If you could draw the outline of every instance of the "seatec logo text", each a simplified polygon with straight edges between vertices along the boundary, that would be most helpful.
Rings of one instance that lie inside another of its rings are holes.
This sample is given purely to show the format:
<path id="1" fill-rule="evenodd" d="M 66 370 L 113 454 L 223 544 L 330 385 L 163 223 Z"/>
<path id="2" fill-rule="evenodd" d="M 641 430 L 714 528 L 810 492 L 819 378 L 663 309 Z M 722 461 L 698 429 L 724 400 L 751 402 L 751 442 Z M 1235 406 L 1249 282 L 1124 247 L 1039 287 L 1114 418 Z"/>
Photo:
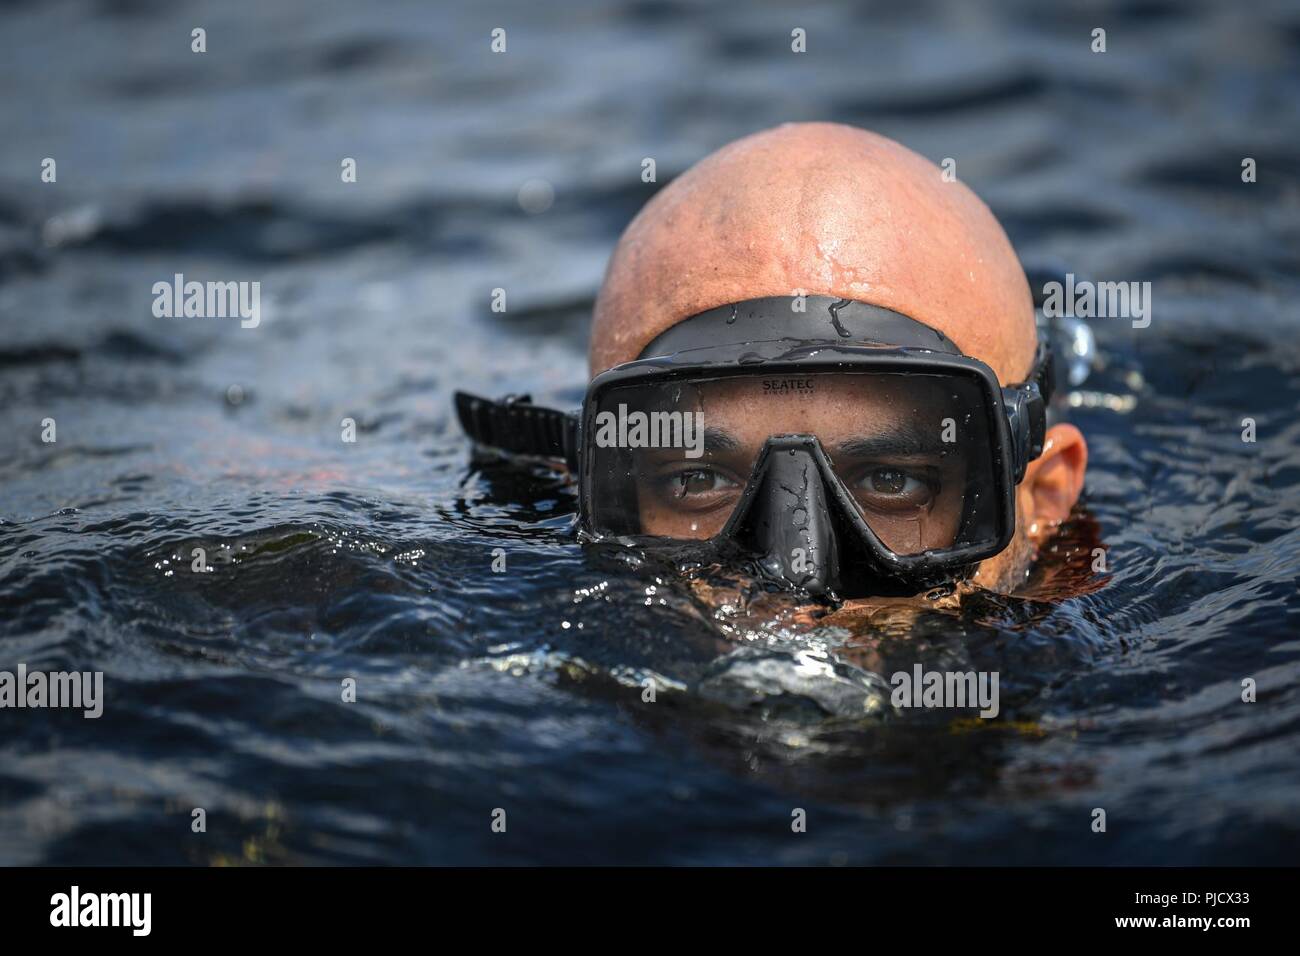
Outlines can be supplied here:
<path id="1" fill-rule="evenodd" d="M 69 893 L 59 893 L 52 896 L 50 922 L 53 927 L 131 927 L 134 936 L 148 936 L 151 931 L 151 893 L 81 893 L 78 886 L 73 885 Z"/>

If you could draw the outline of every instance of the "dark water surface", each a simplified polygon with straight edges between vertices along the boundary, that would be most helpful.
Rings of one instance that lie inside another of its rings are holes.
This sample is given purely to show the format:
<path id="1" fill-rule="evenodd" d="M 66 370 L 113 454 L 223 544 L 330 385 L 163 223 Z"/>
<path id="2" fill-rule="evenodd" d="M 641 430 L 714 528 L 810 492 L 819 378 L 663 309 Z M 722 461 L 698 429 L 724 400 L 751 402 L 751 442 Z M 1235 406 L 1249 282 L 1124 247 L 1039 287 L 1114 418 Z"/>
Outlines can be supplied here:
<path id="1" fill-rule="evenodd" d="M 0 668 L 103 670 L 107 703 L 99 721 L 64 711 L 0 711 L 0 863 L 596 863 L 1296 863 L 1300 780 L 1300 419 L 1300 8 L 1283 4 L 1111 3 L 1094 10 L 1026 2 L 980 11 L 965 2 L 813 7 L 643 2 L 602 10 L 588 4 L 11 3 L 0 18 Z M 1028 269 L 1155 284 L 1152 326 L 1097 320 L 1101 366 L 1075 397 L 1092 453 L 1085 502 L 1030 598 L 982 597 L 903 626 L 809 629 L 735 605 L 716 613 L 669 579 L 580 550 L 570 537 L 573 491 L 551 476 L 475 464 L 449 412 L 454 387 L 572 404 L 585 377 L 586 318 L 612 242 L 655 187 L 640 182 L 642 157 L 656 158 L 660 184 L 727 140 L 780 121 L 833 118 L 873 128 L 957 169 L 1003 221 Z M 1003 714 L 994 722 L 958 722 L 883 708 L 879 678 L 914 664 L 1000 671 Z M 151 285 L 180 272 L 193 279 L 261 281 L 263 323 L 153 317 Z M 555 205 L 531 216 L 516 195 L 533 178 L 553 184 Z M 488 32 L 508 28 L 508 55 L 488 54 Z M 1109 575 L 1092 574 L 1091 548 L 1108 548 Z M 808 54 L 788 52 L 792 27 L 808 30 Z M 192 27 L 208 29 L 208 54 L 189 52 Z M 1089 52 L 1092 27 L 1108 28 L 1108 53 Z M 44 156 L 58 160 L 58 184 L 38 182 Z M 343 156 L 358 159 L 358 183 L 339 182 Z M 1241 183 L 1242 157 L 1257 159 L 1258 183 Z M 190 833 L 192 808 L 206 808 L 207 834 Z M 196 547 L 207 550 L 210 573 L 189 571 Z M 794 807 L 808 811 L 808 833 L 790 832 Z M 508 290 L 507 313 L 488 310 L 495 287 Z M 654 705 L 640 700 L 645 677 L 662 684 Z M 343 678 L 357 680 L 357 703 L 339 702 Z M 493 808 L 507 810 L 507 834 L 490 832 Z M 1107 833 L 1090 832 L 1094 807 L 1107 809 Z M 359 424 L 354 445 L 339 440 L 343 417 Z M 1241 703 L 1244 677 L 1258 682 L 1258 702 Z M 57 420 L 57 443 L 41 443 L 44 418 Z M 1258 441 L 1242 442 L 1242 418 L 1255 419 Z"/>

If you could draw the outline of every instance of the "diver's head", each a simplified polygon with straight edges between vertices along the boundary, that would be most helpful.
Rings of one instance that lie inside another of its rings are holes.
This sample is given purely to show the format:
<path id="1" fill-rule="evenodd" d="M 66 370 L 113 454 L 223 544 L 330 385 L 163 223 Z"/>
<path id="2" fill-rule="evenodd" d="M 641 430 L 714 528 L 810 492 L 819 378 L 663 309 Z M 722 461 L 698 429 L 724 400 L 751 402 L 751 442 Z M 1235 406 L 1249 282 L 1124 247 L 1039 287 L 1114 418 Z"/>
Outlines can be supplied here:
<path id="1" fill-rule="evenodd" d="M 1023 270 L 1002 228 L 974 193 L 919 155 L 878 135 L 839 124 L 789 124 L 744 138 L 707 157 L 658 193 L 628 226 L 611 259 L 596 305 L 590 348 L 592 375 L 635 361 L 694 355 L 704 366 L 788 358 L 792 343 L 894 346 L 911 351 L 897 360 L 845 359 L 846 376 L 821 365 L 773 365 L 780 374 L 673 378 L 673 390 L 636 378 L 606 403 L 608 415 L 639 393 L 642 411 L 704 411 L 701 454 L 666 456 L 662 448 L 633 449 L 605 466 L 609 475 L 623 468 L 636 476 L 635 504 L 622 506 L 639 533 L 693 539 L 724 536 L 753 543 L 787 580 L 793 578 L 791 553 L 815 570 L 802 582 L 822 591 L 825 575 L 850 575 L 863 550 L 844 541 L 843 528 L 855 522 L 877 550 L 902 557 L 886 573 L 929 552 L 979 554 L 963 571 L 982 586 L 1006 591 L 1023 579 L 1035 549 L 1069 514 L 1081 490 L 1087 458 L 1085 439 L 1073 425 L 1058 424 L 1033 438 L 1017 392 L 997 389 L 1036 379 L 1037 336 L 1032 298 Z M 986 541 L 995 518 L 1002 529 L 995 554 Z M 987 366 L 985 378 L 960 364 L 963 357 Z M 998 470 L 1024 472 L 1019 482 L 1000 480 Z M 992 407 L 1006 399 L 1008 428 Z M 1003 490 L 1010 514 L 994 514 Z M 1017 446 L 1042 440 L 1041 451 Z M 832 353 L 803 348 L 823 360 Z"/>

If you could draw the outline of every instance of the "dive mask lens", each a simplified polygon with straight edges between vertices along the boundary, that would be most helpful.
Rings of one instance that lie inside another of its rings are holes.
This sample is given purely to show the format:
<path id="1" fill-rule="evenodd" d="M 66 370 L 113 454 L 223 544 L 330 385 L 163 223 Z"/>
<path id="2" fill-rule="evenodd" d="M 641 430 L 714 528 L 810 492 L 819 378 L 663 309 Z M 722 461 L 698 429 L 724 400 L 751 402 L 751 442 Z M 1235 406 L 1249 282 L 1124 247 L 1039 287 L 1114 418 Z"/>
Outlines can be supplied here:
<path id="1" fill-rule="evenodd" d="M 590 529 L 599 534 L 632 535 L 681 541 L 710 539 L 740 531 L 736 515 L 757 495 L 788 498 L 789 529 L 802 526 L 808 509 L 840 511 L 873 548 L 902 558 L 995 543 L 1001 534 L 998 497 L 1001 464 L 991 450 L 998 445 L 987 388 L 974 376 L 854 370 L 804 372 L 787 369 L 749 371 L 610 386 L 596 394 L 585 425 Z M 817 467 L 794 466 L 773 456 L 804 454 L 807 443 L 768 449 L 769 443 L 792 437 L 815 440 Z"/>

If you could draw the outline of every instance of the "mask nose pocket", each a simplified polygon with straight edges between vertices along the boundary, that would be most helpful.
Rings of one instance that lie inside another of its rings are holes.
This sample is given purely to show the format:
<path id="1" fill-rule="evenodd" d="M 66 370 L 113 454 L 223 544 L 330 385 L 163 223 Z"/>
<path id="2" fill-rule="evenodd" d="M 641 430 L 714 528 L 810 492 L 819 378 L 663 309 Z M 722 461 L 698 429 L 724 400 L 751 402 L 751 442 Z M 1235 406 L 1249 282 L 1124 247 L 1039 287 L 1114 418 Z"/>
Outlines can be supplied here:
<path id="1" fill-rule="evenodd" d="M 839 579 L 838 546 L 832 525 L 830 496 L 817 463 L 807 446 L 810 439 L 802 436 L 770 439 L 753 480 L 758 482 L 730 523 L 732 540 L 756 556 L 762 574 L 780 585 L 797 587 L 815 595 L 831 594 Z"/>

